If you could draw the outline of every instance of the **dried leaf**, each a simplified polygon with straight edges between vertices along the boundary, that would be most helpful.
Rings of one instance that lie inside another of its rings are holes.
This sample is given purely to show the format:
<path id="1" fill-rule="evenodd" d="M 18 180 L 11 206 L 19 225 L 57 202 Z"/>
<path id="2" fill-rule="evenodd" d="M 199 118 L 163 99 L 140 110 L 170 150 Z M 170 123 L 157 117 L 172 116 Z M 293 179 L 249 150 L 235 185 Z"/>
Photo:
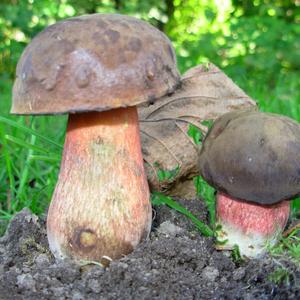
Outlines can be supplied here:
<path id="1" fill-rule="evenodd" d="M 189 126 L 192 124 L 201 130 L 204 136 L 208 129 L 206 125 L 200 123 L 207 120 L 213 120 L 225 113 L 230 111 L 244 109 L 256 109 L 256 103 L 248 96 L 227 76 L 213 64 L 207 65 L 200 65 L 189 70 L 181 77 L 181 86 L 171 95 L 163 97 L 150 106 L 143 106 L 139 107 L 139 113 L 143 155 L 147 174 L 151 189 L 157 191 L 163 191 L 175 196 L 188 196 L 186 189 L 182 183 L 198 174 L 197 167 L 198 163 L 198 152 L 202 145 L 196 145 L 193 140 L 188 134 Z M 160 181 L 158 176 L 159 170 L 164 170 L 175 176 L 168 177 L 164 180 Z M 172 173 L 172 170 L 179 170 Z"/>

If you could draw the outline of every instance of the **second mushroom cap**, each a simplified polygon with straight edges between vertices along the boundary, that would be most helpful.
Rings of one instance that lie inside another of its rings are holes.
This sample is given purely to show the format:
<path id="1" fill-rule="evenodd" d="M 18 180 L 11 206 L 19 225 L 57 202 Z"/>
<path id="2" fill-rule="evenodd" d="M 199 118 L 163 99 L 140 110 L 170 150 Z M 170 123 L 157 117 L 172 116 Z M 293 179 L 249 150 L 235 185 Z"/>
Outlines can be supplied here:
<path id="1" fill-rule="evenodd" d="M 290 199 L 300 194 L 300 125 L 295 121 L 287 117 L 269 113 L 265 113 L 253 111 L 240 111 L 226 114 L 219 118 L 215 123 L 208 134 L 203 145 L 199 160 L 200 166 L 200 171 L 205 180 L 218 189 L 238 199 L 264 204 L 271 204 L 276 203 L 284 199 Z"/>

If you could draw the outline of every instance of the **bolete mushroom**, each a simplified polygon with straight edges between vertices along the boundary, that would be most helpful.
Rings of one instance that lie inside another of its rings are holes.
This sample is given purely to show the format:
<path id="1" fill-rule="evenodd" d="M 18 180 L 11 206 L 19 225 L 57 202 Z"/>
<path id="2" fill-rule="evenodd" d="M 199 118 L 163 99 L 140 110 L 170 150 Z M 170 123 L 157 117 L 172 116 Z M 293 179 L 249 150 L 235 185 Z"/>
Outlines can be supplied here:
<path id="1" fill-rule="evenodd" d="M 267 244 L 274 244 L 285 226 L 289 217 L 290 205 L 289 200 L 300 194 L 300 125 L 295 121 L 287 117 L 274 114 L 254 111 L 240 111 L 225 114 L 216 121 L 204 140 L 199 160 L 201 174 L 207 182 L 218 190 L 216 207 L 217 221 L 223 227 L 218 236 L 219 240 L 227 240 L 227 246 L 238 245 L 242 255 L 250 257 L 256 257 L 264 253 Z"/>
<path id="2" fill-rule="evenodd" d="M 13 91 L 13 103 L 11 112 L 15 114 L 51 114 L 70 113 L 68 123 L 59 177 L 48 212 L 47 229 L 50 248 L 57 259 L 69 257 L 77 261 L 84 260 L 100 261 L 105 256 L 116 259 L 131 252 L 139 242 L 148 236 L 151 225 L 151 206 L 149 200 L 149 190 L 144 170 L 141 149 L 136 104 L 152 101 L 174 90 L 179 81 L 174 51 L 170 42 L 164 34 L 148 24 L 132 17 L 108 14 L 93 14 L 64 20 L 48 27 L 34 38 L 25 50 L 17 66 L 17 75 Z"/>

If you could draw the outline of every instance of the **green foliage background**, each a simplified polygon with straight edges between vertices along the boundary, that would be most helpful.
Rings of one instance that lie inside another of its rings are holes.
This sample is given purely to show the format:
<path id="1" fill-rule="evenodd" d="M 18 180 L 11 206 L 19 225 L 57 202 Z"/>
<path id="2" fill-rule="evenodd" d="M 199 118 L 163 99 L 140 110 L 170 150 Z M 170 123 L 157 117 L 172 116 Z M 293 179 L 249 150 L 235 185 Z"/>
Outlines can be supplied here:
<path id="1" fill-rule="evenodd" d="M 128 14 L 146 20 L 166 33 L 172 41 L 176 49 L 179 68 L 182 72 L 195 65 L 210 61 L 219 66 L 252 97 L 258 101 L 262 110 L 285 114 L 300 122 L 300 4 L 298 0 L 134 0 L 0 0 L 0 111 L 2 116 L 8 117 L 11 97 L 11 89 L 15 74 L 16 64 L 24 48 L 36 34 L 46 26 L 64 18 L 91 13 L 117 13 Z M 50 199 L 56 179 L 59 162 L 56 158 L 61 150 L 54 145 L 63 142 L 66 117 L 9 117 L 20 125 L 30 126 L 51 139 L 53 143 L 46 142 L 25 132 L 18 127 L 0 122 L 0 188 L 0 218 L 7 218 L 24 206 L 28 206 L 36 212 L 43 212 Z M 43 148 L 50 161 L 46 159 L 33 159 L 35 154 L 40 154 L 38 148 L 34 149 L 23 143 Z"/>

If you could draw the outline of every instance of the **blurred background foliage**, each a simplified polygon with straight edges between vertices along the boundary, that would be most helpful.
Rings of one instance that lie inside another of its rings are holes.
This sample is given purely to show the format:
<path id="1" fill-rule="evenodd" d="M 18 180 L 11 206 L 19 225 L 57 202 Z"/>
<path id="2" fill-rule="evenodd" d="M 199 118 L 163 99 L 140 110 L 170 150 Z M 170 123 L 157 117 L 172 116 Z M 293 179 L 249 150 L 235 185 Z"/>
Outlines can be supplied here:
<path id="1" fill-rule="evenodd" d="M 251 90 L 255 89 L 256 83 L 262 81 L 266 90 L 274 90 L 279 82 L 289 81 L 288 87 L 278 95 L 286 100 L 294 93 L 288 88 L 300 90 L 297 82 L 299 77 L 300 65 L 300 0 L 147 0 L 53 0 L 1 0 L 0 9 L 0 55 L 1 59 L 0 76 L 2 84 L 8 85 L 13 81 L 16 64 L 24 47 L 30 42 L 31 38 L 46 26 L 64 18 L 83 14 L 98 13 L 117 13 L 128 14 L 146 20 L 166 33 L 170 38 L 176 48 L 179 68 L 182 72 L 191 67 L 200 63 L 211 61 L 223 69 L 230 76 L 242 86 L 250 86 Z M 296 86 L 290 84 L 290 80 L 295 81 Z"/>
<path id="2" fill-rule="evenodd" d="M 17 127 L 0 121 L 0 171 L 0 218 L 8 218 L 24 206 L 30 207 L 35 213 L 43 212 L 49 202 L 56 180 L 59 163 L 58 157 L 61 150 L 53 143 L 44 143 L 42 139 L 30 134 L 18 126 L 25 126 L 33 128 L 56 143 L 63 144 L 66 117 L 31 117 L 9 116 L 11 97 L 11 90 L 17 62 L 24 48 L 36 34 L 46 26 L 62 19 L 83 14 L 100 13 L 119 13 L 131 15 L 145 20 L 166 33 L 172 41 L 177 53 L 178 65 L 181 72 L 200 63 L 212 62 L 222 69 L 251 96 L 257 100 L 262 110 L 284 114 L 300 121 L 300 0 L 136 0 L 0 0 L 0 114 L 18 122 Z M 43 148 L 46 152 L 45 159 L 33 160 L 33 154 L 42 152 Z M 37 145 L 41 149 L 33 148 Z"/>

